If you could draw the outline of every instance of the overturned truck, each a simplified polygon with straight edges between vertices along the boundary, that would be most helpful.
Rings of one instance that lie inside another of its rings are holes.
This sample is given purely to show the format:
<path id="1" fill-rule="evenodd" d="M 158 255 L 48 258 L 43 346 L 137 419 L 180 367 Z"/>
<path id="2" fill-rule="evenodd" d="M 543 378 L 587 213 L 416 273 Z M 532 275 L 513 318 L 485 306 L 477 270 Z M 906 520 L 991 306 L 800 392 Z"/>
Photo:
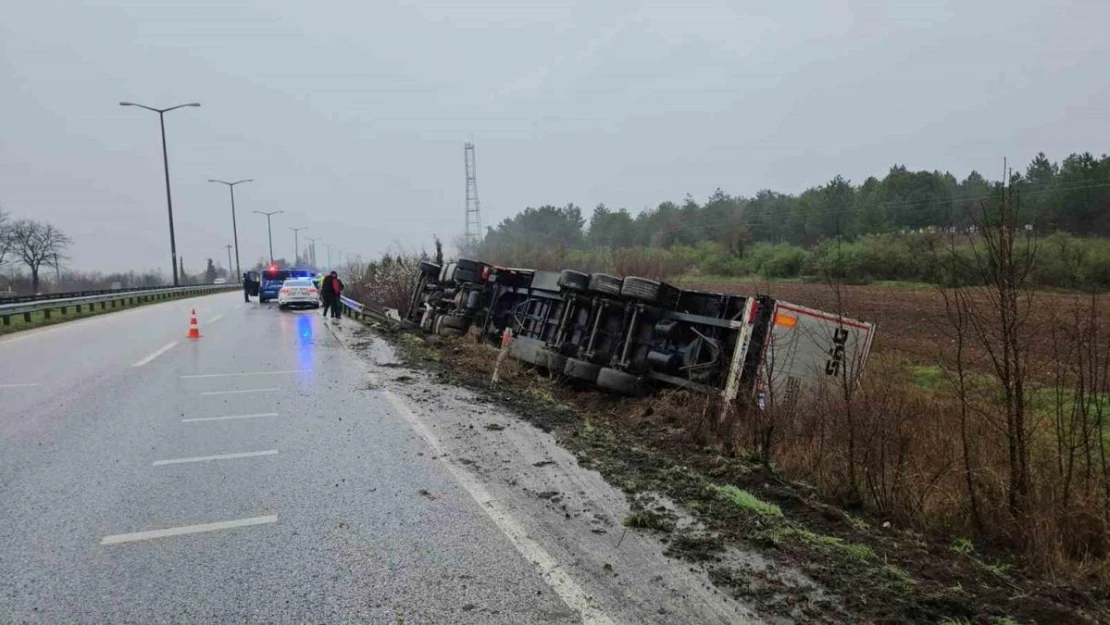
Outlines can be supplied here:
<path id="1" fill-rule="evenodd" d="M 762 296 L 731 295 L 681 289 L 667 283 L 634 276 L 620 277 L 602 273 L 587 274 L 569 270 L 557 272 L 495 266 L 466 258 L 441 265 L 422 261 L 407 310 L 407 320 L 431 334 L 450 335 L 474 334 L 494 343 L 506 343 L 510 356 L 560 375 L 618 393 L 636 395 L 655 385 L 666 385 L 719 395 L 725 402 L 744 401 L 764 408 L 797 402 L 802 394 L 815 394 L 858 382 L 873 339 L 874 325 Z"/>

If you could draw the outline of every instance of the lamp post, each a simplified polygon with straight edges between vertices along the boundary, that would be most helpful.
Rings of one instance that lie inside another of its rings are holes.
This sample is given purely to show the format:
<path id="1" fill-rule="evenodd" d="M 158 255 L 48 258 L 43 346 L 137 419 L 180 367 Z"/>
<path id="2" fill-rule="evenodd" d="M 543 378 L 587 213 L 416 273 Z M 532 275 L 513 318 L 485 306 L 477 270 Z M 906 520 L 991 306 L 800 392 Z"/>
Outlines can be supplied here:
<path id="1" fill-rule="evenodd" d="M 230 272 L 232 258 L 231 257 L 231 253 L 232 245 L 228 244 L 224 247 L 228 249 L 227 250 L 228 255 L 229 265 L 228 271 Z M 240 277 L 240 282 L 241 280 L 241 275 Z"/>
<path id="2" fill-rule="evenodd" d="M 289 227 L 294 232 L 295 238 L 295 252 L 294 263 L 298 265 L 300 264 L 300 260 L 299 253 L 300 255 L 299 241 L 298 234 L 299 236 L 299 231 L 309 229 L 306 227 Z"/>
<path id="3" fill-rule="evenodd" d="M 168 157 L 165 134 L 164 113 L 184 107 L 200 107 L 201 105 L 195 102 L 183 104 L 163 109 L 159 109 L 140 104 L 120 101 L 120 106 L 132 106 L 142 108 L 159 114 L 161 131 L 166 191 L 170 233 L 171 253 L 173 271 L 174 287 L 179 286 L 178 263 L 177 259 L 172 208 L 172 201 L 170 189 L 170 180 L 168 170 Z"/>
<path id="4" fill-rule="evenodd" d="M 231 208 L 233 223 L 233 232 L 235 252 L 235 263 L 236 273 L 238 277 L 237 281 L 242 282 L 242 274 L 239 259 L 239 252 L 237 234 L 236 214 L 235 205 L 234 186 L 242 183 L 253 182 L 253 179 L 246 179 L 230 182 L 214 179 L 209 179 L 208 182 L 213 183 L 219 183 L 228 186 L 231 200 Z M 230 270 L 230 257 L 229 259 L 229 272 Z"/>
<path id="5" fill-rule="evenodd" d="M 321 239 L 318 237 L 305 237 L 310 242 L 309 251 L 310 261 L 314 269 L 319 269 L 317 265 L 317 261 L 315 255 L 315 243 Z"/>
<path id="6" fill-rule="evenodd" d="M 274 261 L 272 245 L 272 240 L 271 217 L 274 215 L 283 213 L 285 211 L 273 211 L 269 212 L 263 211 L 251 211 L 255 213 L 265 215 L 267 218 L 270 264 L 272 265 Z"/>

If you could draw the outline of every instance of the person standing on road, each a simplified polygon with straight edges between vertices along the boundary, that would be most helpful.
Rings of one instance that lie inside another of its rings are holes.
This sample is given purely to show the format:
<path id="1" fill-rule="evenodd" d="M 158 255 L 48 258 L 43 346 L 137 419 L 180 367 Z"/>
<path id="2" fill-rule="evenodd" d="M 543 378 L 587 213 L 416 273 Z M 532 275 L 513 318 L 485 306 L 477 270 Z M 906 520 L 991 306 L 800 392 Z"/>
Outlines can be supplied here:
<path id="1" fill-rule="evenodd" d="M 323 304 L 323 317 L 328 317 L 329 309 L 334 306 L 333 290 L 332 283 L 334 272 L 325 276 L 324 277 L 319 287 L 319 291 Z"/>
<path id="2" fill-rule="evenodd" d="M 344 285 L 334 270 L 329 274 L 329 278 L 331 278 L 329 290 L 333 298 L 331 303 L 332 317 L 337 319 L 340 317 L 341 295 Z"/>

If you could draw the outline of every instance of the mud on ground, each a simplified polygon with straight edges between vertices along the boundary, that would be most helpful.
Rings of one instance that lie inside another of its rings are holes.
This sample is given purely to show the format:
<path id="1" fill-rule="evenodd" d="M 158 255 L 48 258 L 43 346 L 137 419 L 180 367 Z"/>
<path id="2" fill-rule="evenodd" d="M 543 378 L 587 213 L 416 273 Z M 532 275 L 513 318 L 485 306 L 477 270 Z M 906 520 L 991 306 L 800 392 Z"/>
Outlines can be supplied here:
<path id="1" fill-rule="evenodd" d="M 633 531 L 653 533 L 666 547 L 666 554 L 706 569 L 713 584 L 733 597 L 757 607 L 757 612 L 807 623 L 1110 623 L 1110 594 L 1105 589 L 1058 585 L 1046 580 L 1030 578 L 1009 563 L 991 561 L 944 538 L 928 537 L 877 519 L 860 518 L 820 500 L 806 485 L 786 482 L 751 459 L 700 443 L 699 423 L 714 410 L 703 397 L 683 391 L 666 391 L 651 399 L 620 398 L 589 388 L 584 389 L 507 358 L 501 366 L 499 385 L 490 382 L 498 350 L 467 337 L 453 340 L 398 332 L 389 337 L 408 366 L 430 371 L 439 381 L 469 387 L 555 436 L 583 465 L 597 470 L 608 482 L 626 491 L 632 510 L 622 523 Z M 772 566 L 755 566 L 728 556 L 737 548 L 759 550 Z M 801 583 L 785 570 L 800 570 L 818 585 Z"/>

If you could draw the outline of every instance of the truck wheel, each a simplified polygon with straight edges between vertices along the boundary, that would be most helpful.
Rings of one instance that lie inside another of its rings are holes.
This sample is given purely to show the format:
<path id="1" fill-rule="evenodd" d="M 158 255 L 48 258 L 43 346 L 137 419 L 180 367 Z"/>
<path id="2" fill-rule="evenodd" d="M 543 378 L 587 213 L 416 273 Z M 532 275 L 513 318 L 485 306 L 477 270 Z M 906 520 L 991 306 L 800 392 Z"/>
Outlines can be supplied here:
<path id="1" fill-rule="evenodd" d="M 641 380 L 636 376 L 616 369 L 608 368 L 600 368 L 596 383 L 601 388 L 627 395 L 639 395 L 641 388 Z"/>
<path id="2" fill-rule="evenodd" d="M 587 361 L 573 358 L 567 358 L 563 370 L 564 375 L 568 377 L 592 383 L 596 383 L 601 367 Z"/>
<path id="3" fill-rule="evenodd" d="M 658 302 L 660 295 L 661 284 L 655 281 L 631 276 L 624 278 L 620 292 L 622 296 L 653 304 Z"/>
<path id="4" fill-rule="evenodd" d="M 466 319 L 462 317 L 454 315 L 444 315 L 440 317 L 440 324 L 441 330 L 445 328 L 449 328 L 461 331 L 465 331 L 470 325 Z"/>
<path id="5" fill-rule="evenodd" d="M 641 301 L 650 304 L 669 308 L 676 305 L 680 291 L 676 288 L 668 284 L 638 277 L 626 277 L 623 281 L 621 289 L 622 296 Z"/>
<path id="6" fill-rule="evenodd" d="M 442 267 L 434 263 L 427 261 L 420 261 L 419 268 L 420 273 L 429 278 L 434 279 L 438 277 L 441 271 Z"/>
<path id="7" fill-rule="evenodd" d="M 463 258 L 461 258 L 454 262 L 459 268 L 468 270 L 480 275 L 481 272 L 484 267 L 484 262 Z"/>
<path id="8" fill-rule="evenodd" d="M 481 281 L 481 277 L 480 273 L 472 270 L 456 266 L 456 267 L 451 278 L 452 281 L 459 282 L 477 283 Z"/>
<path id="9" fill-rule="evenodd" d="M 553 373 L 561 373 L 564 369 L 567 358 L 564 356 L 545 347 L 541 347 L 536 350 L 536 364 L 547 369 Z"/>
<path id="10" fill-rule="evenodd" d="M 560 274 L 558 281 L 558 285 L 564 290 L 576 292 L 583 292 L 587 290 L 590 280 L 589 276 L 583 273 L 571 270 L 563 270 Z"/>
<path id="11" fill-rule="evenodd" d="M 588 284 L 588 290 L 592 292 L 604 295 L 617 296 L 621 295 L 621 289 L 622 283 L 621 279 L 609 274 L 599 273 L 595 273 L 590 276 Z"/>

